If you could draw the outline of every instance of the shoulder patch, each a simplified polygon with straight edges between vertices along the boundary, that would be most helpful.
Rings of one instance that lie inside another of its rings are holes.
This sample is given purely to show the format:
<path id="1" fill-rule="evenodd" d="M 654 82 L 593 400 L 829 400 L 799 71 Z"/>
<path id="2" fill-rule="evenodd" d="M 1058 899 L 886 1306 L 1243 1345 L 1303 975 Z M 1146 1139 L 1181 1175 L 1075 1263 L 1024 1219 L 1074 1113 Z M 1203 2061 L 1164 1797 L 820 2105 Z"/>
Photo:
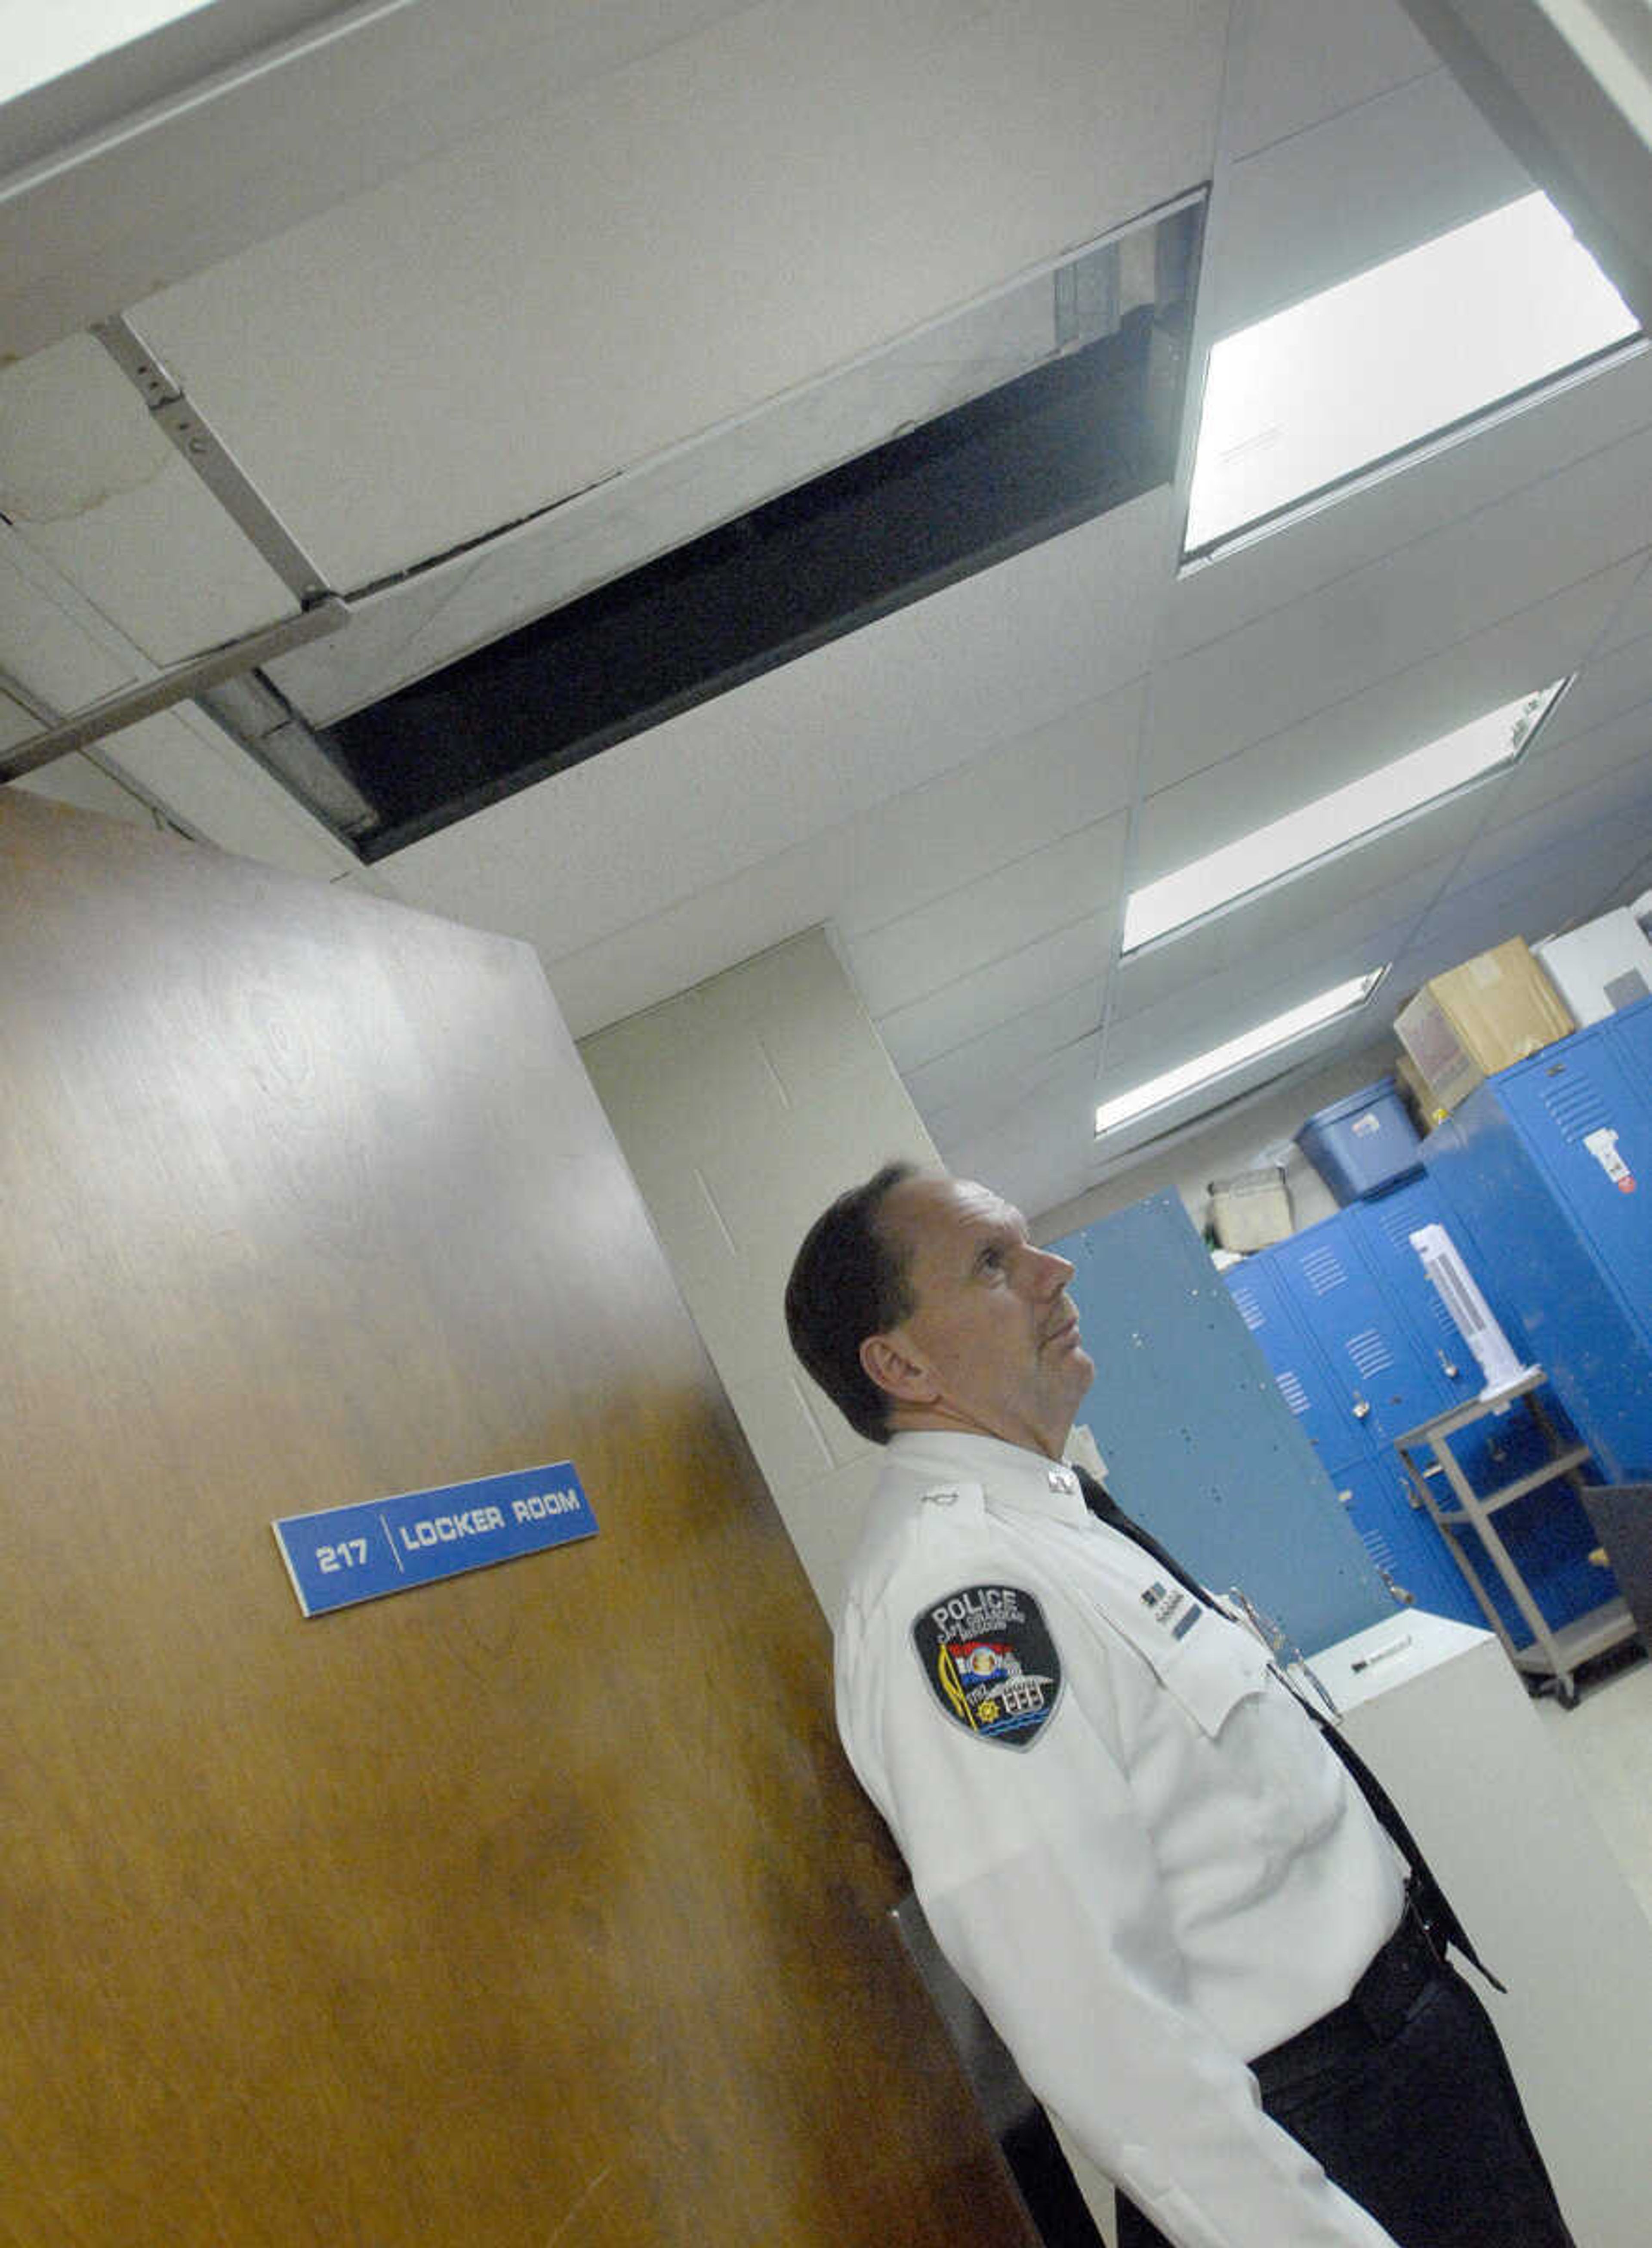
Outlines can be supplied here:
<path id="1" fill-rule="evenodd" d="M 1059 1656 L 1039 1602 L 1028 1592 L 1009 1586 L 977 1585 L 962 1588 L 919 1613 L 911 1625 L 912 1640 L 930 1688 L 945 1715 L 971 1735 L 1024 1751 L 1036 1738 L 1054 1712 L 1062 1683 Z"/>

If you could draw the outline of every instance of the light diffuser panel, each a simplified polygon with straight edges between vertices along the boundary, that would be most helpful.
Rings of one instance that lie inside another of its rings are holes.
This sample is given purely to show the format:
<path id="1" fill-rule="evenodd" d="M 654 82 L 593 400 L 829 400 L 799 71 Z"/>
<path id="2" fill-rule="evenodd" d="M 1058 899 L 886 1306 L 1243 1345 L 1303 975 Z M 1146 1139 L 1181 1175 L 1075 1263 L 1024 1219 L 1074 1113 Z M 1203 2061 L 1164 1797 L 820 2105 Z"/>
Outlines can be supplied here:
<path id="1" fill-rule="evenodd" d="M 1217 341 L 1211 353 L 1191 493 L 1184 553 L 1192 558 L 1247 529 L 1635 336 L 1638 323 L 1545 195 L 1534 193 Z"/>
<path id="2" fill-rule="evenodd" d="M 1439 803 L 1518 757 L 1567 683 L 1562 680 L 1512 702 L 1334 792 L 1328 793 L 1130 893 L 1125 911 L 1122 949 L 1127 955 Z"/>
<path id="3" fill-rule="evenodd" d="M 1165 1106 L 1198 1086 L 1230 1074 L 1247 1062 L 1297 1040 L 1367 1001 L 1388 970 L 1385 965 L 1336 985 L 1192 1059 L 1099 1104 L 1095 1129 L 1098 1138 L 1153 1109 Z"/>

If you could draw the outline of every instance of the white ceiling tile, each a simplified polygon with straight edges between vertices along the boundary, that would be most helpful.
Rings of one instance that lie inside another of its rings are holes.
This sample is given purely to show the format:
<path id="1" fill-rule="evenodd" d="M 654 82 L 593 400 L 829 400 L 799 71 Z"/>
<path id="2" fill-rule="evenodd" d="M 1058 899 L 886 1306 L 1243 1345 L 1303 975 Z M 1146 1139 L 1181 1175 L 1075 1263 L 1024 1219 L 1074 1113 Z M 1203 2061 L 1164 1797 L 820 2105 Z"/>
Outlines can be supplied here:
<path id="1" fill-rule="evenodd" d="M 1146 798 L 1141 812 L 1131 879 L 1135 884 L 1152 880 L 1470 722 L 1473 718 L 1568 674 L 1581 661 L 1639 566 L 1633 561 L 1611 568 L 1255 744 Z M 1579 684 L 1554 716 L 1568 711 Z"/>
<path id="2" fill-rule="evenodd" d="M 135 491 L 156 478 L 178 458 L 172 445 L 154 421 L 135 388 L 122 375 L 106 353 L 90 336 L 78 335 L 28 359 L 0 367 L 0 510 L 14 523 L 45 524 L 70 521 L 118 495 Z"/>
<path id="3" fill-rule="evenodd" d="M 0 692 L 0 755 L 41 732 L 41 722 L 36 715 L 11 696 Z"/>
<path id="4" fill-rule="evenodd" d="M 1116 898 L 1127 830 L 1126 816 L 1120 814 L 1070 833 L 870 934 L 847 940 L 857 985 L 875 1018 L 894 1015 L 917 1001 L 1109 906 Z"/>
<path id="5" fill-rule="evenodd" d="M 1103 696 L 1137 675 L 1161 596 L 1169 493 L 1161 490 L 883 618 L 394 854 L 398 886 L 435 910 L 529 937 L 548 960 L 577 951 L 916 786 Z"/>
<path id="6" fill-rule="evenodd" d="M 1223 336 L 1531 191 L 1531 180 L 1446 71 L 1442 68 L 1395 88 L 1235 164 L 1228 175 L 1216 234 L 1211 334 Z"/>
<path id="7" fill-rule="evenodd" d="M 1101 1019 L 1105 978 L 1097 974 L 1041 1005 L 1021 1009 L 961 1045 L 905 1073 L 908 1090 L 932 1129 L 957 1107 L 977 1101 L 982 1086 L 992 1083 L 1007 1088 L 1013 1099 L 1027 1075 L 1081 1038 L 1095 1037 Z"/>
<path id="8" fill-rule="evenodd" d="M 1342 111 L 1363 104 L 1407 81 L 1440 69 L 1438 58 L 1396 0 L 1253 0 L 1243 15 L 1228 101 L 1227 131 L 1232 153 L 1241 156 L 1314 126 Z"/>
<path id="9" fill-rule="evenodd" d="M 769 0 L 476 137 L 145 304 L 142 332 L 179 367 L 258 483 L 344 591 L 488 531 L 727 419 L 1184 192 L 1209 175 L 1227 0 L 1167 0 L 1156 8 L 1054 0 L 982 10 L 973 0 L 853 0 L 829 10 Z"/>
<path id="10" fill-rule="evenodd" d="M 1652 513 L 1652 432 L 1642 431 L 1395 553 L 1327 585 L 1322 589 L 1164 666 L 1154 677 L 1147 736 L 1147 784 L 1164 787 L 1250 742 L 1273 734 L 1643 552 Z"/>
<path id="11" fill-rule="evenodd" d="M 1213 562 L 1194 566 L 1180 579 L 1165 620 L 1164 648 L 1188 651 L 1431 533 L 1652 424 L 1652 351 L 1642 347 L 1595 374 L 1512 409 L 1492 425 L 1451 442 L 1437 453 L 1403 465 Z M 1642 631 L 1652 630 L 1652 587 L 1644 586 Z"/>
<path id="12" fill-rule="evenodd" d="M 129 684 L 147 668 L 90 605 L 10 529 L 0 524 L 0 668 L 58 714 L 79 709 Z"/>
<path id="13" fill-rule="evenodd" d="M 72 523 L 18 524 L 18 537 L 74 581 L 110 621 L 157 667 L 164 669 L 297 613 L 297 600 L 181 462 L 175 459 L 155 482 L 138 492 L 111 497 Z M 164 572 L 154 566 L 158 554 L 169 558 Z"/>
<path id="14" fill-rule="evenodd" d="M 284 7 L 195 8 L 106 66 L 99 65 L 30 95 L 17 161 L 32 168 L 0 207 L 0 319 L 20 350 L 33 350 L 181 276 L 196 272 L 530 105 L 536 107 L 741 6 L 741 0 L 645 0 L 594 8 L 585 0 L 468 0 L 461 10 L 437 0 L 405 0 L 402 5 L 324 7 L 292 0 Z"/>
<path id="15" fill-rule="evenodd" d="M 1613 622 L 1602 643 L 1603 648 L 1614 648 L 1624 643 L 1652 634 L 1652 563 L 1645 569 Z"/>
<path id="16" fill-rule="evenodd" d="M 1036 733 L 1011 742 L 927 785 L 881 805 L 856 821 L 854 880 L 836 920 L 846 936 L 855 940 L 911 912 L 917 906 L 965 885 L 1130 805 L 1138 752 L 1143 683 L 1137 680 L 1119 692 L 1079 707 Z"/>
<path id="17" fill-rule="evenodd" d="M 1518 936 L 1534 946 L 1550 936 L 1587 921 L 1607 908 L 1637 867 L 1647 863 L 1607 834 L 1580 850 L 1546 853 L 1540 861 L 1511 867 L 1464 892 L 1423 929 L 1406 968 L 1405 993 L 1414 992 L 1423 982 Z"/>
<path id="18" fill-rule="evenodd" d="M 948 1136 L 935 1135 L 943 1161 L 955 1175 L 978 1179 L 1020 1206 L 1029 1217 L 1082 1189 L 1094 1161 L 1093 1053 L 1078 1047 L 1042 1074 L 1012 1112 L 980 1122 L 959 1114 Z"/>
<path id="19" fill-rule="evenodd" d="M 841 828 L 679 901 L 658 915 L 645 916 L 595 944 L 541 957 L 562 1011 L 575 1037 L 584 1038 L 829 919 L 848 877 L 850 838 Z M 426 902 L 421 889 L 404 886 L 396 859 L 376 870 L 395 894 L 412 902 Z M 532 927 L 514 928 L 496 912 L 484 924 L 534 941 Z"/>
<path id="20" fill-rule="evenodd" d="M 1652 697 L 1652 634 L 1631 641 L 1611 641 L 1609 633 L 1595 648 L 1532 745 L 1532 756 L 1547 756 L 1555 749 L 1629 711 Z"/>
<path id="21" fill-rule="evenodd" d="M 1117 916 L 1116 904 L 1062 929 L 946 985 L 908 1006 L 877 1019 L 877 1029 L 898 1068 L 904 1073 L 951 1051 L 978 1033 L 983 1025 L 1001 1024 L 1021 1011 L 1035 1009 L 1075 988 L 1090 972 L 1102 984 Z"/>
<path id="22" fill-rule="evenodd" d="M 1093 1079 L 1100 1050 L 1099 1037 L 1093 1026 L 1074 1037 L 1014 1055 L 1007 1050 L 1003 1059 L 981 1068 L 967 1081 L 960 1081 L 948 1102 L 925 1114 L 925 1121 L 939 1145 L 949 1138 L 974 1138 L 985 1132 L 1018 1124 L 1028 1114 L 1048 1117 L 1052 1114 L 1046 1087 L 1066 1079 L 1076 1056 L 1083 1055 L 1085 1083 Z M 1080 1107 L 1089 1129 L 1089 1107 Z"/>
<path id="23" fill-rule="evenodd" d="M 1644 900 L 1652 894 L 1652 846 L 1646 852 L 1597 903 L 1595 910 L 1601 912 L 1621 907 L 1640 907 L 1641 910 L 1637 916 L 1643 929 L 1647 924 Z"/>
<path id="24" fill-rule="evenodd" d="M 1497 793 L 1488 826 L 1488 833 L 1548 806 L 1560 805 L 1567 796 L 1613 773 L 1637 768 L 1652 777 L 1652 703 L 1649 700 L 1568 739 L 1547 744 L 1540 733 L 1533 751 L 1507 778 Z"/>
<path id="25" fill-rule="evenodd" d="M 19 540 L 70 581 L 152 662 L 165 668 L 297 611 L 297 600 L 154 423 L 138 393 L 91 337 L 77 336 L 10 367 L 0 368 L 0 507 Z"/>
<path id="26" fill-rule="evenodd" d="M 1467 888 L 1505 866 L 1571 846 L 1571 840 L 1582 833 L 1598 839 L 1607 837 L 1630 855 L 1652 842 L 1652 756 L 1641 753 L 1614 763 L 1578 785 L 1526 809 L 1524 798 L 1494 826 L 1489 826 L 1464 855 L 1457 886 Z M 1561 752 L 1562 761 L 1569 766 L 1570 752 Z"/>
<path id="27" fill-rule="evenodd" d="M 1411 948 L 1395 969 L 1396 990 L 1402 1002 L 1425 981 L 1517 935 L 1534 944 L 1553 932 L 1604 909 L 1619 881 L 1636 865 L 1633 847 L 1587 830 L 1567 845 L 1546 849 L 1536 859 L 1510 864 L 1484 881 L 1453 894 L 1419 928 Z"/>

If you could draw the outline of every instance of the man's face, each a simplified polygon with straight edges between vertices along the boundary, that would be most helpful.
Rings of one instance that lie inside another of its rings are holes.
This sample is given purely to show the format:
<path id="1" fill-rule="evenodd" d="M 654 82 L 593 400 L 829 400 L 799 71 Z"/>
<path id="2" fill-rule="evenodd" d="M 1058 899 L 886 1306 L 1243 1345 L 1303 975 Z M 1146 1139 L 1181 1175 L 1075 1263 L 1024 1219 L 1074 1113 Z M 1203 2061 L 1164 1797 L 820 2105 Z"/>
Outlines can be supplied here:
<path id="1" fill-rule="evenodd" d="M 1065 1292 L 1075 1269 L 1066 1259 L 1032 1244 L 1020 1213 L 980 1185 L 925 1175 L 894 1188 L 881 1207 L 880 1225 L 908 1253 L 907 1281 L 915 1308 L 898 1326 L 863 1345 L 863 1362 L 892 1398 L 894 1427 L 966 1428 L 1059 1457 L 1076 1408 L 1094 1375 L 1094 1365 L 1080 1342 L 1077 1314 Z"/>

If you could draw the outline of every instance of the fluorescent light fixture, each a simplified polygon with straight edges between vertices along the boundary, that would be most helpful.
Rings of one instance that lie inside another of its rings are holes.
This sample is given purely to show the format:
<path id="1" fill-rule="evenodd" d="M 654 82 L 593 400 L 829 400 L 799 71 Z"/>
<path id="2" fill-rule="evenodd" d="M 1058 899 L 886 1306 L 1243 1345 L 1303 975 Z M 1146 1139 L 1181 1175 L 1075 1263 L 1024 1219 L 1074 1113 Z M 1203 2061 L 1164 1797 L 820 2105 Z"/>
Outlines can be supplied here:
<path id="1" fill-rule="evenodd" d="M 1249 1061 L 1302 1038 L 1320 1026 L 1365 1003 L 1388 970 L 1385 965 L 1343 983 L 1172 1070 L 1101 1103 L 1096 1109 L 1096 1132 L 1098 1138 L 1152 1109 L 1165 1106 L 1192 1088 L 1225 1076 Z"/>
<path id="2" fill-rule="evenodd" d="M 1211 351 L 1191 487 L 1185 554 L 1195 555 L 1303 499 L 1390 458 L 1635 335 L 1638 324 L 1546 197 L 1534 193 L 1218 341 Z"/>
<path id="3" fill-rule="evenodd" d="M 1126 954 L 1338 853 L 1445 798 L 1518 757 L 1567 682 L 1563 680 L 1483 715 L 1468 724 L 1130 893 L 1124 915 L 1122 951 Z"/>
<path id="4" fill-rule="evenodd" d="M 0 23 L 5 61 L 0 68 L 0 100 L 9 100 L 200 9 L 207 0 L 5 0 L 0 6 Z"/>

